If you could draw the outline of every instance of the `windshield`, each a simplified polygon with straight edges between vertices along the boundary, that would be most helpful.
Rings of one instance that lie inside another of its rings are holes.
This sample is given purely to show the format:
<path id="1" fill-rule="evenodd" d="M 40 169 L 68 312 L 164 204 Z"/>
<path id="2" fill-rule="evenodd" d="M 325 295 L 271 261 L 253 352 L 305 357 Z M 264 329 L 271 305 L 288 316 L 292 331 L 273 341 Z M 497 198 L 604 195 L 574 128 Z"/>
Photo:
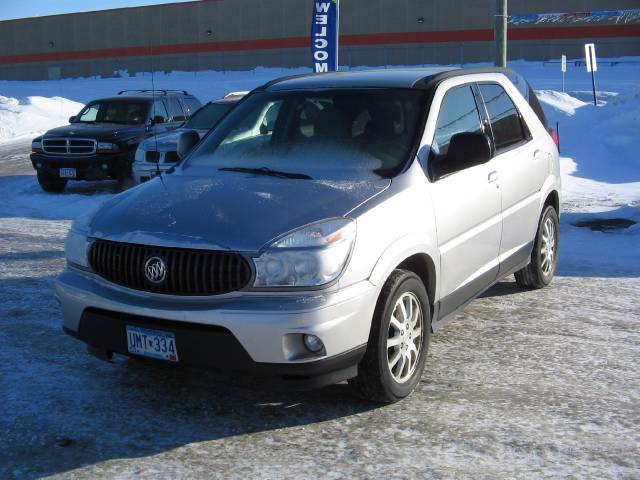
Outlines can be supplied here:
<path id="1" fill-rule="evenodd" d="M 210 103 L 197 110 L 191 118 L 186 123 L 184 127 L 194 129 L 211 129 L 235 104 L 235 102 L 227 102 L 223 103 Z"/>
<path id="2" fill-rule="evenodd" d="M 373 176 L 393 176 L 400 170 L 413 150 L 423 117 L 424 91 L 405 89 L 342 89 L 336 90 L 281 92 L 253 94 L 232 111 L 195 150 L 186 160 L 184 167 L 212 172 L 222 170 L 228 171 L 271 170 L 283 174 L 303 174 L 295 178 L 334 179 Z"/>
<path id="3" fill-rule="evenodd" d="M 107 101 L 101 101 L 93 102 L 84 107 L 82 111 L 76 117 L 75 122 L 90 123 L 106 123 L 129 124 L 141 124 L 145 123 L 150 103 L 142 101 L 109 100 Z"/>

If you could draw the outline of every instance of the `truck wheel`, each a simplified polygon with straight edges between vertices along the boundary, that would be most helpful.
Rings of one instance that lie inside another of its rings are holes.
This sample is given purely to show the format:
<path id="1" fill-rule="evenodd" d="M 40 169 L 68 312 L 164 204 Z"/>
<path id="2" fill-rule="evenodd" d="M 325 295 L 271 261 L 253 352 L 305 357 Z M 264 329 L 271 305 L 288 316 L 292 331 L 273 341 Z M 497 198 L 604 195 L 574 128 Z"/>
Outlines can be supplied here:
<path id="1" fill-rule="evenodd" d="M 376 305 L 366 352 L 358 367 L 358 376 L 348 381 L 359 395 L 365 399 L 385 403 L 397 402 L 411 393 L 419 382 L 423 371 L 431 334 L 431 317 L 428 297 L 424 284 L 418 276 L 411 272 L 399 269 L 394 271 L 384 285 Z"/>
<path id="2" fill-rule="evenodd" d="M 47 192 L 54 192 L 56 193 L 63 192 L 68 182 L 68 179 L 60 178 L 53 175 L 38 171 L 37 174 L 37 178 L 38 182 L 43 190 Z"/>
<path id="3" fill-rule="evenodd" d="M 549 285 L 554 276 L 557 264 L 559 241 L 559 223 L 557 214 L 553 206 L 547 206 L 541 216 L 535 240 L 530 263 L 525 267 L 515 273 L 516 282 L 519 287 L 529 289 L 538 289 Z"/>

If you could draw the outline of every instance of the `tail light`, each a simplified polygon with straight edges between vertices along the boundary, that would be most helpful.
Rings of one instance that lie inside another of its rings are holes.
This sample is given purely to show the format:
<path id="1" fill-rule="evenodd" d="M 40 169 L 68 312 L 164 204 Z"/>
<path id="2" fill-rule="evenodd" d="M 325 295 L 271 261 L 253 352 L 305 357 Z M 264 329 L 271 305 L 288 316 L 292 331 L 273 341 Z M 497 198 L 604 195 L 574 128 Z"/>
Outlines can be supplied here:
<path id="1" fill-rule="evenodd" d="M 548 126 L 547 130 L 554 142 L 559 152 L 560 150 L 560 141 L 558 133 L 553 128 L 549 127 Z"/>

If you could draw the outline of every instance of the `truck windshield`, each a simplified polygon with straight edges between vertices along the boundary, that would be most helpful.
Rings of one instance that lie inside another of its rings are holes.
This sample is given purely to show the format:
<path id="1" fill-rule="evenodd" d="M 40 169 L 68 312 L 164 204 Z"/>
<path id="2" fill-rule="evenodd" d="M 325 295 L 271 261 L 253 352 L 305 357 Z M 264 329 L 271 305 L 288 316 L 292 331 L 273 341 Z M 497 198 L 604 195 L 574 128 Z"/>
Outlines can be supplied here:
<path id="1" fill-rule="evenodd" d="M 212 172 L 220 170 L 229 171 L 267 170 L 302 175 L 294 178 L 330 179 L 355 178 L 371 175 L 387 177 L 395 175 L 404 165 L 412 151 L 420 132 L 425 104 L 424 92 L 410 89 L 382 89 L 365 88 L 310 91 L 263 92 L 251 95 L 226 117 L 186 160 L 184 168 Z"/>
<path id="2" fill-rule="evenodd" d="M 75 122 L 88 123 L 105 123 L 128 124 L 144 124 L 149 110 L 149 103 L 141 101 L 108 100 L 106 101 L 98 101 L 90 103 L 76 116 Z"/>

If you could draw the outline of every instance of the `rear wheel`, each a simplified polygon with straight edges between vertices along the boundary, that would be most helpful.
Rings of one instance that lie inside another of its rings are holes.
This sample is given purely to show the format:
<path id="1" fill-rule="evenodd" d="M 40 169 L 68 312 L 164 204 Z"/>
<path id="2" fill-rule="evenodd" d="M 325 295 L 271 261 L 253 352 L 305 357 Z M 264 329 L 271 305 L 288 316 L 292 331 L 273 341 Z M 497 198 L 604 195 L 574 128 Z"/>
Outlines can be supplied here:
<path id="1" fill-rule="evenodd" d="M 535 240 L 530 262 L 526 267 L 514 273 L 517 285 L 522 288 L 533 289 L 538 289 L 546 286 L 550 283 L 554 276 L 557 264 L 559 241 L 559 223 L 557 213 L 553 206 L 547 206 L 541 216 Z"/>
<path id="2" fill-rule="evenodd" d="M 370 400 L 387 403 L 396 402 L 407 396 L 413 391 L 420 380 L 423 371 L 430 338 L 431 327 L 429 302 L 425 286 L 419 277 L 411 272 L 403 270 L 395 270 L 384 285 L 376 306 L 366 352 L 358 367 L 358 376 L 349 382 L 361 397 Z"/>
<path id="3" fill-rule="evenodd" d="M 65 188 L 68 182 L 68 179 L 62 178 L 43 172 L 38 171 L 37 174 L 37 178 L 38 182 L 43 190 L 47 192 L 54 192 L 58 193 L 64 191 Z"/>

